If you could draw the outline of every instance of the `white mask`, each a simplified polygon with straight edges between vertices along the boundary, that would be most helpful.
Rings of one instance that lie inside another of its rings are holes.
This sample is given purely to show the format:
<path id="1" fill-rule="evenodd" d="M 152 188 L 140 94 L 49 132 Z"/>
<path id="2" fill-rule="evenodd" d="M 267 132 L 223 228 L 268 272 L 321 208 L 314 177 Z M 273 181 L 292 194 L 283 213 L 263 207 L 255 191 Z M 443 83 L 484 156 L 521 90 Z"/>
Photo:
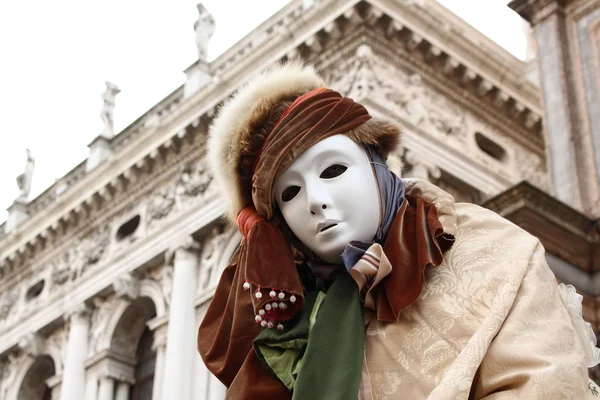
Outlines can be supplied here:
<path id="1" fill-rule="evenodd" d="M 320 141 L 306 151 L 292 163 L 279 179 L 275 188 L 275 198 L 287 224 L 300 241 L 322 259 L 331 263 L 342 263 L 341 254 L 349 241 L 372 241 L 380 224 L 380 209 L 378 187 L 369 159 L 365 150 L 345 135 L 339 134 Z"/>

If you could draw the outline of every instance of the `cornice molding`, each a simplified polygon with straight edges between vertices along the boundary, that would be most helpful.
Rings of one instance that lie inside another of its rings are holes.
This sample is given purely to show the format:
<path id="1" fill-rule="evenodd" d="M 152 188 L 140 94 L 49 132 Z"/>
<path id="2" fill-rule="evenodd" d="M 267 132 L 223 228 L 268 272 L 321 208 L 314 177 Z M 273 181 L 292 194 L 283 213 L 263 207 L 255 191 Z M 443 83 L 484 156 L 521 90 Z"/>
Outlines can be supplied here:
<path id="1" fill-rule="evenodd" d="M 588 273 L 600 271 L 600 220 L 591 220 L 585 215 L 565 204 L 527 182 L 524 181 L 486 201 L 483 206 L 496 212 L 538 237 L 548 252 Z"/>

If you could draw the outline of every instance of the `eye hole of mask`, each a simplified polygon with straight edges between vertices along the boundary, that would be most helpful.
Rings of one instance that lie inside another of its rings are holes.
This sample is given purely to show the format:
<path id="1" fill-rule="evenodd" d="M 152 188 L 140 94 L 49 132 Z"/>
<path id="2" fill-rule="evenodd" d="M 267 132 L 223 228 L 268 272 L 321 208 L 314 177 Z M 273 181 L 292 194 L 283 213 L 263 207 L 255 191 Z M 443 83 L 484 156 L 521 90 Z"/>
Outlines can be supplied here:
<path id="1" fill-rule="evenodd" d="M 298 186 L 289 186 L 282 192 L 281 197 L 281 198 L 283 202 L 287 202 L 293 199 L 299 193 L 301 188 Z"/>
<path id="2" fill-rule="evenodd" d="M 345 171 L 349 168 L 345 166 L 340 164 L 334 164 L 328 167 L 321 173 L 320 178 L 325 179 L 331 179 L 339 176 L 345 172 Z"/>

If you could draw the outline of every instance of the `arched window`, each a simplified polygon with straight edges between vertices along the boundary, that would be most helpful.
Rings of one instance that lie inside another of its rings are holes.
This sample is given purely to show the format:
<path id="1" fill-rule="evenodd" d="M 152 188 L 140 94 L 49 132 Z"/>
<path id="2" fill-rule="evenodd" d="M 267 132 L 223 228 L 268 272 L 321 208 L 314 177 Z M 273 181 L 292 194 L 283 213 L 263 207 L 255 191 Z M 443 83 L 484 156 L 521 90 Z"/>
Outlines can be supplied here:
<path id="1" fill-rule="evenodd" d="M 51 400 L 52 397 L 51 390 L 46 384 L 46 380 L 55 374 L 55 370 L 54 363 L 50 357 L 46 355 L 37 357 L 34 363 L 32 364 L 24 378 L 18 393 L 17 396 L 17 400 Z"/>
<path id="2" fill-rule="evenodd" d="M 153 332 L 146 327 L 143 332 L 138 345 L 136 354 L 137 362 L 135 369 L 135 384 L 131 387 L 130 396 L 130 400 L 141 400 L 152 399 L 153 387 L 156 359 L 156 352 L 152 347 L 154 336 Z"/>

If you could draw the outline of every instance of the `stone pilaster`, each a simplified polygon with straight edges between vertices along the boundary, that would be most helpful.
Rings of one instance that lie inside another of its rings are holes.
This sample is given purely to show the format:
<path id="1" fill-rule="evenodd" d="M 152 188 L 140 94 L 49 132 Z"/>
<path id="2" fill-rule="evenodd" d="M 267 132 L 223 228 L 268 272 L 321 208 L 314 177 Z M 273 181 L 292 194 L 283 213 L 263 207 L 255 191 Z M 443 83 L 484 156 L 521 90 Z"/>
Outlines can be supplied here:
<path id="1" fill-rule="evenodd" d="M 600 216 L 600 103 L 597 99 L 600 86 L 592 82 L 598 79 L 597 71 L 589 72 L 588 61 L 592 49 L 582 49 L 581 45 L 589 42 L 590 31 L 581 27 L 582 24 L 600 21 L 600 7 L 589 7 L 581 12 L 574 9 L 576 2 L 560 0 L 514 0 L 508 5 L 524 18 L 530 22 L 534 30 L 537 51 L 540 85 L 543 96 L 546 143 L 554 192 L 558 199 L 591 217 L 596 218 Z M 572 17 L 575 12 L 580 15 Z M 590 79 L 588 75 L 596 75 Z"/>

